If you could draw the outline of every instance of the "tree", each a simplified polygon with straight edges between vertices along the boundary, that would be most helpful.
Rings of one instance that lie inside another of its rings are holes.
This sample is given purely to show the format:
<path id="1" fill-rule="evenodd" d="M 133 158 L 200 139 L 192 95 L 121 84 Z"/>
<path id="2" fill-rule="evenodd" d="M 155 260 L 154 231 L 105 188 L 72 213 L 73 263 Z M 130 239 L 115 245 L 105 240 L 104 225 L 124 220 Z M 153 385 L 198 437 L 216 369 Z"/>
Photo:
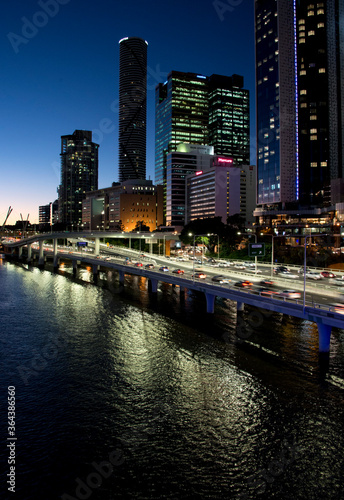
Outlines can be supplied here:
<path id="1" fill-rule="evenodd" d="M 209 238 L 207 242 L 210 246 L 215 246 L 217 243 L 217 236 L 221 237 L 224 232 L 225 226 L 221 221 L 221 217 L 213 217 L 215 218 L 196 219 L 192 221 L 185 226 L 181 232 L 180 239 L 184 244 L 188 245 L 193 244 L 194 238 L 195 235 L 195 242 L 201 242 L 201 237 L 207 237 Z"/>
<path id="2" fill-rule="evenodd" d="M 146 225 L 144 221 L 137 221 L 136 225 L 134 229 L 134 231 L 145 232 L 150 232 L 150 227 Z"/>

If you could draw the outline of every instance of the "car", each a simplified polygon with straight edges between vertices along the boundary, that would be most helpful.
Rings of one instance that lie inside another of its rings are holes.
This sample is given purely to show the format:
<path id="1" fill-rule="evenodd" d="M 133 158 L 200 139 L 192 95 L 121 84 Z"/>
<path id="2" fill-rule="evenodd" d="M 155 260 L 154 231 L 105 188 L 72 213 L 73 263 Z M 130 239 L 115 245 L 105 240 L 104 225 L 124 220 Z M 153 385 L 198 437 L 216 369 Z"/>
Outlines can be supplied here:
<path id="1" fill-rule="evenodd" d="M 143 267 L 143 264 L 141 262 L 137 262 L 133 265 L 136 267 Z"/>
<path id="2" fill-rule="evenodd" d="M 277 295 L 280 293 L 277 291 L 271 290 L 267 288 L 263 287 L 257 290 L 261 296 L 267 296 L 271 297 L 275 295 Z"/>
<path id="3" fill-rule="evenodd" d="M 252 268 L 251 268 L 248 270 L 252 273 L 258 274 L 262 274 L 262 271 L 257 268 L 258 269 Z"/>
<path id="4" fill-rule="evenodd" d="M 288 267 L 284 266 L 279 266 L 276 268 L 274 268 L 274 272 L 279 273 L 283 273 L 290 272 L 290 269 Z"/>
<path id="5" fill-rule="evenodd" d="M 243 264 L 238 263 L 233 266 L 235 267 L 233 268 L 242 270 L 246 269 L 246 266 Z"/>
<path id="6" fill-rule="evenodd" d="M 324 278 L 335 278 L 335 276 L 332 272 L 324 271 L 319 273 L 321 274 L 320 275 Z"/>
<path id="7" fill-rule="evenodd" d="M 253 262 L 246 262 L 243 264 L 247 267 L 255 268 L 255 263 Z"/>
<path id="8" fill-rule="evenodd" d="M 234 286 L 245 288 L 251 288 L 253 285 L 253 283 L 247 280 L 243 280 L 245 281 L 239 281 L 235 283 L 234 282 Z"/>
<path id="9" fill-rule="evenodd" d="M 168 270 L 170 269 L 166 266 L 161 266 L 159 269 L 159 271 L 166 272 L 170 271 Z"/>
<path id="10" fill-rule="evenodd" d="M 344 314 L 344 303 L 333 303 L 329 305 L 333 308 L 335 312 L 342 314 Z"/>
<path id="11" fill-rule="evenodd" d="M 212 279 L 213 282 L 216 282 L 221 284 L 226 283 L 230 283 L 228 282 L 232 281 L 227 278 L 221 275 L 216 275 L 218 276 L 213 276 Z"/>
<path id="12" fill-rule="evenodd" d="M 275 282 L 271 280 L 262 280 L 261 282 L 260 280 L 260 285 L 262 285 L 266 287 L 273 287 L 275 286 Z"/>
<path id="13" fill-rule="evenodd" d="M 323 278 L 322 277 L 320 273 L 314 272 L 306 272 L 306 278 L 315 280 L 319 280 Z"/>
<path id="14" fill-rule="evenodd" d="M 149 263 L 145 265 L 145 268 L 148 269 L 154 269 L 154 265 L 151 263 Z"/>
<path id="15" fill-rule="evenodd" d="M 285 290 L 283 291 L 278 293 L 279 296 L 287 298 L 291 298 L 296 299 L 301 298 L 301 293 L 294 290 Z"/>
<path id="16" fill-rule="evenodd" d="M 203 279 L 207 278 L 206 277 L 206 274 L 201 272 L 199 272 L 195 273 L 193 276 L 192 274 L 192 278 Z"/>
<path id="17" fill-rule="evenodd" d="M 179 269 L 174 269 L 173 268 L 172 273 L 179 274 L 184 274 L 184 270 L 177 268 Z"/>
<path id="18" fill-rule="evenodd" d="M 298 271 L 299 274 L 304 274 L 304 268 L 303 266 L 299 268 Z M 306 268 L 306 273 L 309 272 L 311 272 L 311 269 L 307 267 Z"/>
<path id="19" fill-rule="evenodd" d="M 296 274 L 294 274 L 289 271 L 285 271 L 283 272 L 279 272 L 280 277 L 290 279 L 298 279 L 298 275 Z"/>

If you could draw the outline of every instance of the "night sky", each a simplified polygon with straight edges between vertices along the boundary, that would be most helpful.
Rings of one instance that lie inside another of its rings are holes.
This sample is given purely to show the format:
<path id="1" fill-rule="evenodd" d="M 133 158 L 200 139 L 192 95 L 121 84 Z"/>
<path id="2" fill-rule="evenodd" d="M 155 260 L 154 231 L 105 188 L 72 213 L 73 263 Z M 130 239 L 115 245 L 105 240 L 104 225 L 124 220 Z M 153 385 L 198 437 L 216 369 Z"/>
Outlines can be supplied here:
<path id="1" fill-rule="evenodd" d="M 12 0 L 3 6 L 0 22 L 1 44 L 1 119 L 2 123 L 1 156 L 0 222 L 4 221 L 9 205 L 14 208 L 8 224 L 30 215 L 30 223 L 38 222 L 38 207 L 57 198 L 57 187 L 60 182 L 60 136 L 74 133 L 75 129 L 93 130 L 93 141 L 99 143 L 99 188 L 109 187 L 113 181 L 118 181 L 118 112 L 119 40 L 125 36 L 138 36 L 148 41 L 147 156 L 147 178 L 154 180 L 154 97 L 156 84 L 164 81 L 171 70 L 192 72 L 209 76 L 214 73 L 225 75 L 239 74 L 244 76 L 244 85 L 250 92 L 251 118 L 251 162 L 255 164 L 254 5 L 253 0 L 132 0 L 120 2 L 116 0 L 101 0 L 90 2 L 83 0 Z"/>

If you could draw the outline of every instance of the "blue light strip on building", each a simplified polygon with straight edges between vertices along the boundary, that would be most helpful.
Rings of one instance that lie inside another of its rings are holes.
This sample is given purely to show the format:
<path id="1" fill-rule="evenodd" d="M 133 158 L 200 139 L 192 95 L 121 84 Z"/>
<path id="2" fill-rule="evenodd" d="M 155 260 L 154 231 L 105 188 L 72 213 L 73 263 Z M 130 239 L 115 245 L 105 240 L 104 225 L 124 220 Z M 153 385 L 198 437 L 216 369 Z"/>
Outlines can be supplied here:
<path id="1" fill-rule="evenodd" d="M 294 60 L 295 82 L 295 115 L 296 121 L 295 119 L 296 129 L 296 153 L 295 157 L 296 163 L 296 192 L 295 190 L 296 199 L 299 199 L 299 150 L 298 127 L 298 83 L 297 60 L 297 25 L 296 4 L 296 0 L 293 1 L 294 19 Z"/>

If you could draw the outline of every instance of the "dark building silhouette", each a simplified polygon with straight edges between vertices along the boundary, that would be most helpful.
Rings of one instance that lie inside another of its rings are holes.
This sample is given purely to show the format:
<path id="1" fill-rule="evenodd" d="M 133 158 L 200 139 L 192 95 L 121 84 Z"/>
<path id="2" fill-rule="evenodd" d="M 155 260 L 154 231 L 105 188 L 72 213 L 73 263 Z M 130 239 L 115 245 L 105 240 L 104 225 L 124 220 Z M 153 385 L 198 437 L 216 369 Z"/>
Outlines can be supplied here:
<path id="1" fill-rule="evenodd" d="M 289 203 L 312 207 L 324 207 L 330 204 L 330 187 L 332 179 L 343 177 L 343 147 L 344 143 L 343 122 L 343 77 L 344 59 L 343 32 L 340 21 L 344 13 L 344 2 L 335 0 L 317 1 L 255 0 L 257 128 L 257 203 L 264 206 L 269 205 L 273 208 L 283 208 Z"/>
<path id="2" fill-rule="evenodd" d="M 61 183 L 58 190 L 59 216 L 59 222 L 67 226 L 74 226 L 75 229 L 82 224 L 82 202 L 85 197 L 86 192 L 98 189 L 98 151 L 99 145 L 92 142 L 92 132 L 83 130 L 75 130 L 73 134 L 61 136 Z"/>
<path id="3" fill-rule="evenodd" d="M 119 69 L 119 178 L 120 182 L 130 179 L 145 179 L 146 175 L 146 117 L 147 85 L 147 42 L 141 38 L 133 37 L 120 39 L 119 44 L 120 60 Z"/>

